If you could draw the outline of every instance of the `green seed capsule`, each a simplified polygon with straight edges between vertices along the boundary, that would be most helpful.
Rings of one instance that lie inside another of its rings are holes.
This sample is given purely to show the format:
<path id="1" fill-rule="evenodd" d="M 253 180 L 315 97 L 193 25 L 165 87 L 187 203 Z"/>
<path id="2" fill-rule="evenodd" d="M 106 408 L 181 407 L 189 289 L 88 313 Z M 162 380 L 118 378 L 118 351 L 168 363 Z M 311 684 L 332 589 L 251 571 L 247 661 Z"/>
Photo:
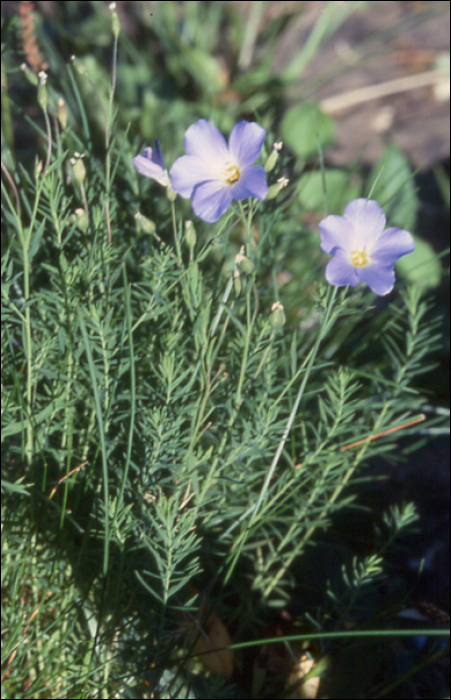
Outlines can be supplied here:
<path id="1" fill-rule="evenodd" d="M 38 75 L 39 78 L 38 93 L 37 95 L 38 103 L 43 111 L 46 112 L 48 104 L 48 92 L 46 86 L 47 79 L 47 75 L 44 71 L 40 71 Z"/>
<path id="2" fill-rule="evenodd" d="M 284 143 L 280 142 L 273 145 L 273 149 L 266 161 L 264 165 L 265 172 L 271 172 L 274 168 L 277 162 L 280 150 L 281 150 Z"/>
<path id="3" fill-rule="evenodd" d="M 82 184 L 86 177 L 86 169 L 81 156 L 71 159 L 71 163 L 73 167 L 73 173 L 74 179 L 78 184 Z"/>
<path id="4" fill-rule="evenodd" d="M 234 275 L 234 280 L 233 280 L 235 296 L 236 294 L 237 298 L 240 294 L 242 290 L 242 286 L 240 274 L 238 270 L 237 270 Z"/>
<path id="5" fill-rule="evenodd" d="M 283 305 L 279 302 L 275 302 L 271 308 L 271 313 L 269 317 L 269 322 L 274 331 L 278 330 L 283 327 L 286 321 L 286 318 Z"/>
<path id="6" fill-rule="evenodd" d="M 139 211 L 135 216 L 143 233 L 152 235 L 156 230 L 156 226 L 154 222 L 143 215 Z"/>
<path id="7" fill-rule="evenodd" d="M 269 200 L 276 198 L 282 189 L 287 186 L 289 181 L 285 178 L 280 178 L 278 181 L 269 187 L 268 192 L 266 199 Z"/>
<path id="8" fill-rule="evenodd" d="M 246 256 L 241 254 L 236 256 L 236 262 L 240 269 L 240 271 L 246 274 L 251 274 L 255 268 L 254 263 Z"/>
<path id="9" fill-rule="evenodd" d="M 186 243 L 189 249 L 194 250 L 197 241 L 197 237 L 195 228 L 192 221 L 185 221 L 185 237 Z"/>
<path id="10" fill-rule="evenodd" d="M 32 71 L 26 63 L 21 64 L 21 69 L 27 79 L 32 85 L 37 86 L 39 82 L 37 75 Z"/>

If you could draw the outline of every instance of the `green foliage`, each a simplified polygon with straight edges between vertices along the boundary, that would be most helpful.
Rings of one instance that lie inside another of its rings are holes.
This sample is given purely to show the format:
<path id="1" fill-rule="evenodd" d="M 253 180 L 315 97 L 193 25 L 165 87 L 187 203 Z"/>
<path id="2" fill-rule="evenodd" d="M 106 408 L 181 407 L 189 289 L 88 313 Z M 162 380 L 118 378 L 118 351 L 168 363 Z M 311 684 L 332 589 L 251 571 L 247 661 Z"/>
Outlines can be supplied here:
<path id="1" fill-rule="evenodd" d="M 412 255 L 400 261 L 398 270 L 404 279 L 410 283 L 424 290 L 438 286 L 442 279 L 442 267 L 440 261 L 437 257 L 431 244 L 417 236 L 415 239 L 415 250 Z"/>
<path id="2" fill-rule="evenodd" d="M 214 229 L 196 221 L 196 240 L 184 236 L 187 202 L 170 203 L 162 189 L 139 178 L 131 163 L 142 139 L 165 134 L 169 164 L 192 117 L 218 115 L 218 126 L 230 125 L 241 110 L 261 108 L 269 125 L 278 89 L 262 66 L 227 77 L 212 50 L 227 21 L 229 48 L 238 66 L 247 66 L 260 36 L 254 33 L 265 4 L 258 3 L 244 28 L 227 3 L 187 3 L 181 32 L 179 3 L 163 2 L 141 20 L 165 62 L 139 51 L 120 31 L 121 60 L 102 6 L 94 2 L 90 17 L 80 17 L 79 3 L 65 3 L 70 26 L 80 18 L 84 27 L 77 40 L 80 57 L 66 67 L 54 39 L 49 37 L 48 56 L 54 70 L 47 83 L 48 101 L 34 121 L 5 96 L 18 119 L 35 136 L 31 155 L 13 145 L 5 116 L 2 133 L 2 519 L 2 697 L 242 697 L 242 691 L 213 676 L 195 657 L 196 640 L 207 638 L 211 611 L 227 625 L 236 643 L 261 636 L 269 614 L 287 605 L 297 587 L 296 566 L 329 530 L 336 513 L 353 501 L 349 491 L 371 456 L 394 453 L 395 437 L 383 434 L 427 409 L 414 381 L 427 369 L 427 356 L 438 340 L 418 287 L 407 288 L 376 314 L 369 294 L 326 288 L 316 230 L 304 212 L 335 211 L 362 190 L 343 171 L 327 170 L 304 173 L 286 198 L 230 210 Z M 365 557 L 342 557 L 342 591 L 326 590 L 316 626 L 319 631 L 332 630 L 330 605 L 333 600 L 340 623 L 352 618 L 371 586 L 383 585 L 384 554 L 416 519 L 411 507 L 387 513 L 373 553 Z M 291 109 L 282 122 L 282 135 L 296 156 L 310 158 L 333 138 L 333 125 L 312 102 Z M 392 223 L 413 225 L 411 175 L 399 152 L 389 151 L 377 184 Z M 327 10 L 300 59 L 303 67 L 324 39 L 362 3 L 348 3 L 335 17 Z M 227 85 L 243 94 L 243 104 L 221 109 L 211 103 Z M 89 50 L 92 44 L 114 48 L 111 72 Z M 270 323 L 275 300 L 285 305 L 278 324 Z M 268 25 L 264 38 L 270 47 L 281 23 Z M 289 166 L 289 156 L 280 156 L 273 181 Z M 6 56 L 9 78 L 16 74 L 15 56 Z M 76 41 L 59 25 L 61 43 Z M 383 327 L 384 335 L 373 354 L 368 352 Z M 235 257 L 243 245 L 248 265 Z M 33 106 L 38 111 L 36 86 L 32 87 Z M 136 216 L 140 207 L 151 222 Z M 63 95 L 67 124 L 61 117 Z"/>
<path id="3" fill-rule="evenodd" d="M 411 169 L 407 158 L 403 152 L 391 143 L 386 148 L 374 167 L 372 173 L 374 184 L 370 195 L 380 202 L 387 214 L 388 219 L 392 225 L 402 227 L 408 230 L 414 228 L 419 203 L 412 178 Z"/>
<path id="4" fill-rule="evenodd" d="M 347 203 L 352 200 L 358 198 L 361 194 L 361 188 L 359 183 L 351 181 L 348 172 L 330 168 L 325 169 L 323 173 L 316 171 L 304 173 L 298 180 L 299 202 L 305 210 L 312 212 L 319 212 L 323 211 L 324 203 L 324 189 L 326 194 L 328 206 L 331 212 L 342 212 Z"/>
<path id="5" fill-rule="evenodd" d="M 283 139 L 296 155 L 302 159 L 307 159 L 317 154 L 320 147 L 328 145 L 333 141 L 334 133 L 334 127 L 333 122 L 329 116 L 321 112 L 319 105 L 315 102 L 305 102 L 289 109 L 284 116 L 281 125 L 281 135 Z"/>

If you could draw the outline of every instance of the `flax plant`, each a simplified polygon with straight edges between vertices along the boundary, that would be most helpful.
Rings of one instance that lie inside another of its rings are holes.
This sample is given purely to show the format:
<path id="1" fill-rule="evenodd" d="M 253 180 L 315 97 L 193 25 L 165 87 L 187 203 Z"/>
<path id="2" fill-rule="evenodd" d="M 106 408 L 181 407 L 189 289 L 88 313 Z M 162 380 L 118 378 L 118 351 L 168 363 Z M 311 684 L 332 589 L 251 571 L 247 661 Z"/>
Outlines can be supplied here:
<path id="1" fill-rule="evenodd" d="M 328 532 L 337 513 L 353 504 L 355 482 L 373 457 L 397 457 L 397 438 L 415 433 L 427 417 L 430 427 L 440 426 L 415 382 L 428 367 L 428 355 L 438 344 L 437 322 L 429 321 L 430 306 L 418 290 L 395 278 L 395 263 L 414 249 L 412 234 L 398 226 L 385 229 L 385 202 L 371 199 L 371 183 L 340 212 L 329 213 L 326 178 L 322 177 L 321 198 L 326 204 L 316 223 L 302 223 L 294 186 L 281 176 L 287 165 L 282 148 L 257 121 L 237 120 L 227 141 L 212 120 L 198 118 L 185 132 L 185 156 L 165 133 L 140 154 L 141 142 L 120 125 L 116 98 L 121 29 L 114 2 L 110 6 L 113 40 L 111 79 L 107 86 L 94 81 L 77 57 L 70 62 L 62 81 L 42 76 L 35 95 L 43 120 L 29 123 L 36 136 L 36 157 L 28 170 L 6 148 L 2 166 L 2 698 L 81 697 L 242 697 L 241 651 L 263 641 L 266 617 L 285 610 L 297 593 L 297 568 Z M 385 555 L 415 522 L 414 508 L 406 504 L 385 514 L 386 530 L 367 557 L 349 556 L 343 544 L 341 591 L 327 585 L 317 617 L 308 609 L 299 616 L 299 634 L 285 636 L 292 655 L 311 643 L 313 664 L 318 676 L 330 665 L 328 641 L 371 636 L 415 636 L 419 631 L 399 629 L 388 612 L 376 610 L 355 617 L 356 630 L 343 629 L 368 592 L 384 584 Z M 329 8 L 291 71 L 303 66 L 332 29 Z M 264 2 L 250 16 L 239 58 L 243 67 L 251 61 L 257 19 Z M 156 3 L 161 32 L 173 21 L 174 3 Z M 424 630 L 438 645 L 443 629 Z M 258 685 L 257 663 L 252 668 L 254 690 Z M 377 344 L 377 354 L 366 356 L 370 343 Z M 195 15 L 202 3 L 186 3 Z M 253 696 L 266 697 L 262 684 Z"/>

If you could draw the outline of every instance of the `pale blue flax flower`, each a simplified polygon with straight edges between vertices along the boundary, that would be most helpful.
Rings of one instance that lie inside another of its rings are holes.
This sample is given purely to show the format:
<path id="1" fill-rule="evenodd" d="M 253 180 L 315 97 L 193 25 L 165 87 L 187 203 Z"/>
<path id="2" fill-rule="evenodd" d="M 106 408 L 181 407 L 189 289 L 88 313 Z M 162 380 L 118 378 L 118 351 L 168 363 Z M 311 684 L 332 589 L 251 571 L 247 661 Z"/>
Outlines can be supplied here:
<path id="1" fill-rule="evenodd" d="M 351 201 L 344 210 L 344 216 L 329 215 L 319 223 L 322 250 L 333 256 L 326 268 L 326 279 L 332 286 L 356 286 L 360 280 L 367 284 L 374 293 L 381 296 L 392 292 L 395 280 L 394 263 L 401 257 L 413 251 L 415 247 L 413 237 L 409 232 L 396 227 L 385 229 L 386 219 L 384 212 L 376 201 L 362 198 Z"/>
<path id="2" fill-rule="evenodd" d="M 165 170 L 164 162 L 160 146 L 160 140 L 156 140 L 154 149 L 147 147 L 144 151 L 144 155 L 137 155 L 132 161 L 139 173 L 147 177 L 155 180 L 164 187 L 169 187 L 171 183 L 166 168 Z"/>
<path id="3" fill-rule="evenodd" d="M 170 171 L 171 182 L 174 191 L 183 197 L 192 199 L 192 207 L 197 216 L 208 222 L 216 222 L 234 200 L 251 197 L 262 200 L 266 197 L 268 189 L 264 167 L 252 164 L 259 158 L 266 131 L 255 122 L 241 121 L 233 127 L 227 144 L 223 136 L 211 122 L 201 119 L 186 130 L 184 142 L 186 154 L 176 160 Z"/>

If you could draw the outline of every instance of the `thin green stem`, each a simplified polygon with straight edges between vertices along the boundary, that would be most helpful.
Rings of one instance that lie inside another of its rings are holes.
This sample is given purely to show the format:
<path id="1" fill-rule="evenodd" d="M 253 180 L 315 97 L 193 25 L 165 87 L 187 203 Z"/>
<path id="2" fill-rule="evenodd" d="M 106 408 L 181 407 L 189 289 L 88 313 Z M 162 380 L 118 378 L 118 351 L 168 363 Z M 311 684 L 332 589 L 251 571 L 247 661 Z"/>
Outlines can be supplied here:
<path id="1" fill-rule="evenodd" d="M 242 398 L 242 391 L 246 373 L 249 350 L 253 326 L 253 320 L 251 320 L 250 297 L 250 291 L 249 287 L 246 291 L 246 306 L 247 328 L 244 345 L 243 353 L 241 361 L 240 374 L 236 394 L 235 403 L 237 410 L 241 406 Z"/>
<path id="2" fill-rule="evenodd" d="M 47 136 L 47 147 L 46 160 L 43 173 L 45 174 L 50 164 L 51 157 L 52 153 L 52 134 L 50 122 L 47 109 L 45 109 L 44 114 L 46 126 Z"/>
<path id="3" fill-rule="evenodd" d="M 8 94 L 8 85 L 7 74 L 4 70 L 4 64 L 2 60 L 1 69 L 1 110 L 3 130 L 4 137 L 13 161 L 15 161 L 14 136 L 13 124 L 11 112 L 10 100 Z"/>
<path id="4" fill-rule="evenodd" d="M 104 531 L 105 535 L 104 542 L 103 575 L 106 576 L 108 570 L 109 552 L 110 527 L 109 516 L 109 491 L 108 468 L 108 459 L 105 432 L 105 424 L 103 416 L 99 390 L 97 382 L 96 371 L 88 334 L 83 317 L 79 312 L 79 321 L 86 352 L 94 397 L 96 417 L 99 429 L 100 441 L 100 447 L 102 455 L 104 498 Z"/>
<path id="5" fill-rule="evenodd" d="M 174 242 L 176 250 L 177 258 L 180 267 L 183 269 L 183 261 L 182 254 L 178 232 L 176 216 L 175 207 L 175 202 L 171 200 L 171 217 L 173 230 Z"/>
<path id="6" fill-rule="evenodd" d="M 235 272 L 235 268 L 228 282 L 222 299 L 217 313 L 212 325 L 210 332 L 210 337 L 211 339 L 214 335 L 223 313 L 233 287 L 234 276 Z"/>
<path id="7" fill-rule="evenodd" d="M 25 338 L 26 360 L 26 407 L 27 411 L 26 446 L 25 452 L 27 464 L 30 465 L 32 460 L 33 450 L 32 406 L 32 400 L 33 366 L 32 362 L 33 354 L 33 350 L 31 330 L 30 297 L 30 277 L 29 254 L 29 250 L 30 228 L 26 233 L 22 232 L 21 241 L 22 239 L 24 286 L 24 297 L 26 305 L 25 312 Z"/>
<path id="8" fill-rule="evenodd" d="M 129 343 L 130 363 L 130 381 L 131 385 L 130 408 L 130 421 L 129 436 L 127 448 L 126 459 L 122 481 L 117 500 L 117 507 L 115 515 L 115 519 L 117 519 L 118 512 L 123 500 L 123 496 L 127 482 L 130 465 L 133 442 L 136 411 L 136 385 L 135 364 L 133 338 L 132 321 L 131 300 L 130 287 L 128 283 L 125 264 L 123 268 L 124 291 L 125 299 L 126 319 Z"/>
<path id="9" fill-rule="evenodd" d="M 251 200 L 249 200 L 248 205 L 248 212 L 247 217 L 241 200 L 238 200 L 238 205 L 241 219 L 246 232 L 246 255 L 251 259 L 253 254 L 252 237 L 252 231 L 253 209 Z"/>
<path id="10" fill-rule="evenodd" d="M 194 311 L 192 306 L 190 292 L 186 277 L 186 271 L 183 263 L 182 252 L 178 232 L 175 208 L 175 202 L 171 200 L 171 215 L 174 241 L 176 252 L 176 256 L 179 268 L 181 269 L 182 273 L 181 279 L 182 289 L 185 301 L 191 320 L 194 320 Z"/>
<path id="11" fill-rule="evenodd" d="M 318 353 L 321 342 L 326 334 L 330 329 L 334 304 L 337 292 L 337 287 L 327 289 L 326 307 L 322 323 L 319 330 L 315 343 L 312 349 L 308 363 L 291 412 L 283 434 L 263 484 L 260 494 L 254 507 L 247 527 L 238 541 L 238 546 L 225 578 L 225 583 L 230 579 L 240 554 L 246 538 L 253 525 L 268 491 L 269 485 L 273 476 L 286 442 L 290 434 L 293 423 L 298 411 L 311 372 Z"/>
<path id="12" fill-rule="evenodd" d="M 380 638 L 413 637 L 423 635 L 434 637 L 447 637 L 451 634 L 449 629 L 440 630 L 428 628 L 430 629 L 399 629 L 389 630 L 385 629 L 379 630 L 358 630 L 354 629 L 337 632 L 327 632 L 309 633 L 301 635 L 289 635 L 272 638 L 267 638 L 244 642 L 229 645 L 227 649 L 241 649 L 269 644 L 279 644 L 289 642 L 329 639 L 346 639 L 369 638 Z"/>
<path id="13" fill-rule="evenodd" d="M 118 37 L 114 34 L 113 43 L 112 78 L 109 97 L 109 110 L 108 117 L 105 116 L 105 147 L 106 151 L 105 168 L 105 214 L 108 236 L 108 243 L 111 244 L 112 238 L 110 212 L 110 205 L 109 200 L 111 184 L 111 165 L 110 142 L 110 131 L 113 120 L 114 97 L 116 84 L 117 66 L 117 55 Z"/>
<path id="14" fill-rule="evenodd" d="M 364 443 L 356 455 L 352 463 L 328 500 L 327 504 L 322 510 L 317 519 L 318 523 L 322 520 L 330 509 L 331 505 L 335 503 L 350 480 L 359 464 L 362 462 L 363 458 L 371 443 Z M 264 592 L 263 597 L 268 596 L 294 560 L 300 553 L 316 529 L 316 525 L 310 527 L 301 539 L 277 573 L 271 580 Z M 384 405 L 373 427 L 372 432 L 377 433 L 380 429 L 389 410 L 393 402 L 393 396 Z M 406 358 L 406 363 L 400 367 L 395 382 L 398 388 L 400 387 L 405 375 L 407 371 L 409 360 L 414 351 L 414 339 Z M 416 323 L 412 331 L 414 338 L 418 329 Z"/>

